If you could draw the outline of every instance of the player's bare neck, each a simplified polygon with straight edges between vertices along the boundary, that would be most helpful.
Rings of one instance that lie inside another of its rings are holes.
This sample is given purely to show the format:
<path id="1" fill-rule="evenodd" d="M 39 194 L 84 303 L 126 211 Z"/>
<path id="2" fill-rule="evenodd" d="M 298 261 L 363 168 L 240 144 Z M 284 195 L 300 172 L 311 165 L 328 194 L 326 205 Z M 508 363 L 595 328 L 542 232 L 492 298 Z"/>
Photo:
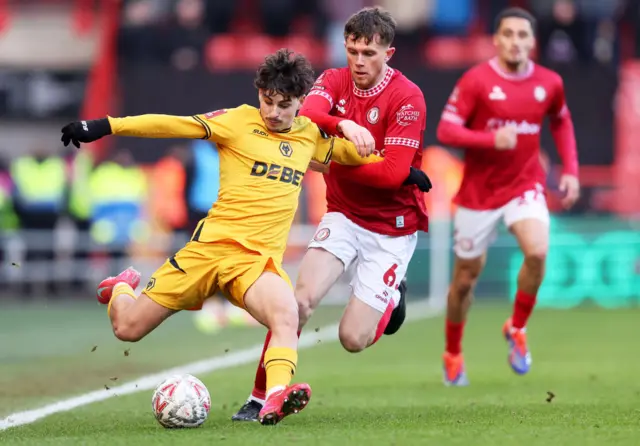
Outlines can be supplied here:
<path id="1" fill-rule="evenodd" d="M 515 75 L 520 75 L 525 73 L 528 69 L 529 61 L 527 60 L 517 63 L 513 63 L 500 59 L 498 59 L 499 66 L 505 73 Z"/>
<path id="2" fill-rule="evenodd" d="M 382 69 L 380 73 L 373 83 L 367 88 L 371 88 L 376 86 L 380 84 L 386 76 L 389 68 L 388 65 L 385 64 Z"/>

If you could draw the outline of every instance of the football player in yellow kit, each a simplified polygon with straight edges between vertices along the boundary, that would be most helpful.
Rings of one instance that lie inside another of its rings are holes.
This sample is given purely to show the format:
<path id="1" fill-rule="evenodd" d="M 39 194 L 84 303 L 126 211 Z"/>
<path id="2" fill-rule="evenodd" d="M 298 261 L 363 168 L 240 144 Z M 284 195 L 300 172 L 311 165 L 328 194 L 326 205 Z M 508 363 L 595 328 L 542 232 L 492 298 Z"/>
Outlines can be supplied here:
<path id="1" fill-rule="evenodd" d="M 91 142 L 109 134 L 150 138 L 200 138 L 213 140 L 218 146 L 220 158 L 220 196 L 207 215 L 198 225 L 190 241 L 156 271 L 141 294 L 136 295 L 135 290 L 140 281 L 140 274 L 132 268 L 101 282 L 98 291 L 98 301 L 108 305 L 107 311 L 117 339 L 132 342 L 140 340 L 176 311 L 200 308 L 203 302 L 219 290 L 234 304 L 247 310 L 253 317 L 271 330 L 273 334 L 264 362 L 267 374 L 267 400 L 258 418 L 262 424 L 274 424 L 305 407 L 311 395 L 311 388 L 306 384 L 290 385 L 297 363 L 298 308 L 290 280 L 281 265 L 289 231 L 296 211 L 303 178 L 311 161 L 327 164 L 332 160 L 343 164 L 354 165 L 382 160 L 375 155 L 359 154 L 353 144 L 344 139 L 327 136 L 307 117 L 295 117 L 302 101 L 316 79 L 312 68 L 303 56 L 281 50 L 267 57 L 257 71 L 255 85 L 259 93 L 260 109 L 247 105 L 189 117 L 150 115 L 72 122 L 62 129 L 62 140 L 65 145 Z"/>

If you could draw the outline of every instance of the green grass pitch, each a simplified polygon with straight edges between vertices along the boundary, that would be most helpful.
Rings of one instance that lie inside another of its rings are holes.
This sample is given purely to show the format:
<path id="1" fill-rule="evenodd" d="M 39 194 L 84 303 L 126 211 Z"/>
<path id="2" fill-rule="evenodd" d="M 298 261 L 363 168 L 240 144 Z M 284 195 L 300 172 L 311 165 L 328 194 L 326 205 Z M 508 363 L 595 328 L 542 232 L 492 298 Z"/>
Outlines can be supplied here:
<path id="1" fill-rule="evenodd" d="M 348 354 L 336 343 L 323 343 L 301 352 L 296 380 L 310 382 L 314 392 L 308 408 L 274 427 L 231 423 L 230 417 L 248 395 L 253 381 L 254 364 L 199 375 L 210 391 L 213 404 L 210 417 L 200 429 L 166 431 L 152 418 L 151 391 L 116 397 L 0 432 L 1 445 L 173 445 L 178 444 L 271 445 L 492 445 L 511 444 L 534 445 L 640 445 L 640 349 L 638 341 L 640 309 L 608 310 L 585 308 L 563 311 L 542 310 L 535 313 L 528 329 L 534 364 L 530 375 L 519 377 L 508 368 L 501 326 L 509 312 L 507 303 L 474 307 L 466 330 L 464 346 L 471 387 L 446 389 L 441 383 L 442 317 L 410 322 L 396 335 L 383 338 L 377 345 L 360 354 Z M 259 328 L 229 329 L 211 337 L 196 332 L 189 314 L 179 315 L 139 344 L 127 345 L 116 341 L 111 334 L 103 307 L 69 306 L 1 308 L 0 318 L 0 418 L 30 408 L 196 360 L 252 346 L 261 341 L 264 331 Z M 338 320 L 339 309 L 325 309 L 311 322 L 310 329 Z M 548 391 L 556 396 L 548 403 Z"/>

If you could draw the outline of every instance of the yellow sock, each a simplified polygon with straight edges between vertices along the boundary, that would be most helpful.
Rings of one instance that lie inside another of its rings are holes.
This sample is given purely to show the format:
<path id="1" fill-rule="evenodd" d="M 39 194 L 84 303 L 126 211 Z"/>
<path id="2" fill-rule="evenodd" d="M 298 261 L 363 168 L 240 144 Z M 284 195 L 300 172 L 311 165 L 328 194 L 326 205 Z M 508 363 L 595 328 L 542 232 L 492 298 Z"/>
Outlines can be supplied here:
<path id="1" fill-rule="evenodd" d="M 110 313 L 111 307 L 114 301 L 118 295 L 125 294 L 130 296 L 134 299 L 138 299 L 134 291 L 131 286 L 123 282 L 120 282 L 113 287 L 112 296 L 109 302 L 107 309 L 107 313 L 110 318 Z"/>
<path id="2" fill-rule="evenodd" d="M 268 397 L 272 390 L 278 390 L 286 388 L 289 385 L 296 370 L 298 355 L 296 350 L 284 347 L 271 347 L 265 352 L 264 363 L 266 374 L 266 388 Z"/>

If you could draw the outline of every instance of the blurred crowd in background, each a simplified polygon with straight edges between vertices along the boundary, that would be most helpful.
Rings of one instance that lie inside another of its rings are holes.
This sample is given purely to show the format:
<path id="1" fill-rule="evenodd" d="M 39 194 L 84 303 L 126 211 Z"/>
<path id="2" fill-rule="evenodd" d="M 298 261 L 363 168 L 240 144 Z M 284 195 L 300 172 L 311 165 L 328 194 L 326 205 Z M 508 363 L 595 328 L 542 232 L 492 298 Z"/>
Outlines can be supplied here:
<path id="1" fill-rule="evenodd" d="M 386 0 L 302 0 L 125 0 L 120 45 L 121 54 L 134 59 L 145 58 L 170 62 L 185 68 L 195 64 L 212 36 L 237 33 L 256 34 L 260 33 L 275 37 L 285 37 L 292 33 L 306 35 L 326 41 L 330 49 L 329 65 L 342 65 L 344 61 L 343 40 L 343 24 L 352 13 L 365 6 L 380 5 L 390 11 L 397 21 L 397 44 L 405 55 L 421 53 L 421 46 L 431 39 L 444 36 L 466 36 L 470 34 L 488 34 L 492 32 L 493 19 L 500 10 L 511 5 L 523 6 L 535 14 L 539 21 L 538 37 L 543 61 L 588 63 L 595 61 L 608 64 L 618 61 L 619 26 L 626 22 L 635 25 L 639 19 L 637 2 L 621 0 Z"/>
<path id="2" fill-rule="evenodd" d="M 491 39 L 494 15 L 507 6 L 525 6 L 538 17 L 538 61 L 557 67 L 566 67 L 565 84 L 575 119 L 584 176 L 585 196 L 576 213 L 611 213 L 611 189 L 625 187 L 632 191 L 618 201 L 629 205 L 640 176 L 629 161 L 638 156 L 638 114 L 632 106 L 615 100 L 616 94 L 625 97 L 639 85 L 623 82 L 625 63 L 638 58 L 639 0 L 255 0 L 0 0 L 0 229 L 2 233 L 0 288 L 16 287 L 28 295 L 37 295 L 36 288 L 52 294 L 67 295 L 127 266 L 131 255 L 147 260 L 150 271 L 170 252 L 180 246 L 217 198 L 219 169 L 216 146 L 205 141 L 135 141 L 118 138 L 83 149 L 63 148 L 58 141 L 60 127 L 71 120 L 151 112 L 183 114 L 200 113 L 256 100 L 251 84 L 253 70 L 266 54 L 285 45 L 310 57 L 318 73 L 325 68 L 344 65 L 343 24 L 357 9 L 375 4 L 387 8 L 398 22 L 393 63 L 424 89 L 430 112 L 426 142 L 429 146 L 424 167 L 446 193 L 438 196 L 448 204 L 459 183 L 462 166 L 458 154 L 437 146 L 433 133 L 439 112 L 462 69 L 493 55 Z M 324 209 L 324 187 L 320 176 L 308 174 L 296 223 L 314 226 Z M 552 186 L 558 162 L 548 136 L 543 136 L 543 160 Z M 551 208 L 560 211 L 552 194 Z"/>

